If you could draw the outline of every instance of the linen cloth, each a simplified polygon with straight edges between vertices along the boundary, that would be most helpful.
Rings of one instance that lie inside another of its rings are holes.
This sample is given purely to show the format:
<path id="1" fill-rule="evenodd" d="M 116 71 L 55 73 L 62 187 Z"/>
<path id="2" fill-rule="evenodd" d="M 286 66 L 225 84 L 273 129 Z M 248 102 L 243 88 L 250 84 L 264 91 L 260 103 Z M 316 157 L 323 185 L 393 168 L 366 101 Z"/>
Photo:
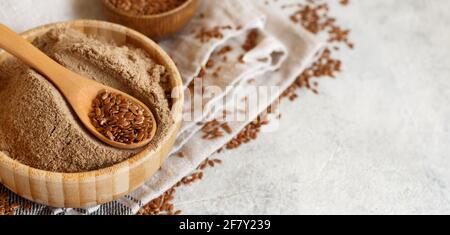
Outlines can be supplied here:
<path id="1" fill-rule="evenodd" d="M 263 0 L 203 0 L 197 15 L 182 32 L 160 43 L 176 63 L 182 75 L 187 97 L 184 110 L 184 121 L 181 131 L 171 154 L 160 170 L 140 188 L 134 192 L 114 202 L 88 209 L 74 209 L 52 208 L 34 203 L 31 208 L 17 211 L 18 214 L 135 214 L 142 206 L 163 193 L 196 168 L 206 157 L 210 156 L 227 143 L 279 97 L 282 91 L 294 82 L 296 78 L 312 60 L 315 54 L 320 50 L 321 44 L 319 40 L 297 25 L 291 22 L 286 12 L 282 11 L 280 5 L 287 1 L 268 2 Z M 1 0 L 0 5 L 0 21 L 19 32 L 47 23 L 83 18 L 102 19 L 100 1 L 84 0 L 42 0 L 38 2 L 30 0 Z M 194 112 L 189 98 L 201 95 L 202 89 L 189 92 L 188 86 L 195 78 L 209 59 L 215 61 L 215 67 L 222 67 L 219 79 L 208 72 L 202 80 L 204 87 L 215 87 L 221 89 L 208 97 L 204 98 L 200 108 L 201 112 Z M 239 116 L 242 110 L 235 107 L 244 107 L 245 119 L 227 122 L 233 131 L 213 140 L 203 140 L 202 124 L 211 119 L 227 119 L 223 116 Z M 212 39 L 202 43 L 195 35 L 200 28 L 211 29 L 216 26 L 231 27 L 221 31 L 224 37 Z M 246 52 L 241 46 L 245 41 L 250 30 L 256 30 L 259 36 L 255 48 Z M 258 92 L 258 105 L 246 107 L 245 102 L 253 96 L 258 87 L 270 88 L 268 92 Z M 234 49 L 226 56 L 233 59 L 223 60 L 221 55 L 217 52 L 225 46 L 229 46 Z M 11 200 L 18 201 L 24 200 L 11 193 Z M 181 150 L 186 157 L 180 158 L 175 156 Z M 236 62 L 240 55 L 245 63 Z M 4 187 L 0 185 L 0 191 L 7 191 Z"/>

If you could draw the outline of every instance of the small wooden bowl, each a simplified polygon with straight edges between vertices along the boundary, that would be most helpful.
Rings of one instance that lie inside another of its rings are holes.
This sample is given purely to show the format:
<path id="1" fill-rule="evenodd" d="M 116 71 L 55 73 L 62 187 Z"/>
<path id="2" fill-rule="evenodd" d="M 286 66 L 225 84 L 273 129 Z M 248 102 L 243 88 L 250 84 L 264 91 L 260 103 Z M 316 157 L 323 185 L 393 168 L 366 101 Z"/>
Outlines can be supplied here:
<path id="1" fill-rule="evenodd" d="M 166 158 L 174 143 L 180 127 L 183 101 L 182 82 L 180 75 L 174 63 L 166 53 L 154 42 L 140 33 L 122 26 L 106 22 L 85 20 L 51 24 L 23 33 L 22 36 L 31 41 L 38 36 L 42 35 L 52 28 L 72 28 L 83 32 L 89 35 L 94 35 L 113 40 L 120 45 L 131 44 L 146 51 L 153 59 L 167 68 L 171 76 L 170 83 L 177 93 L 172 100 L 172 115 L 175 122 L 158 148 L 154 149 L 148 147 L 138 154 L 126 161 L 107 168 L 89 172 L 79 173 L 56 173 L 32 168 L 13 159 L 0 152 L 0 182 L 12 191 L 25 198 L 35 202 L 55 207 L 82 208 L 94 206 L 116 200 L 140 187 L 147 180 L 159 169 Z M 0 63 L 10 55 L 0 51 Z"/>
<path id="2" fill-rule="evenodd" d="M 182 5 L 170 11 L 159 14 L 152 15 L 138 16 L 125 12 L 115 7 L 107 0 L 103 0 L 104 10 L 107 19 L 111 21 L 134 29 L 156 40 L 158 40 L 171 35 L 181 30 L 192 18 L 197 10 L 199 4 L 198 0 L 188 0 Z"/>

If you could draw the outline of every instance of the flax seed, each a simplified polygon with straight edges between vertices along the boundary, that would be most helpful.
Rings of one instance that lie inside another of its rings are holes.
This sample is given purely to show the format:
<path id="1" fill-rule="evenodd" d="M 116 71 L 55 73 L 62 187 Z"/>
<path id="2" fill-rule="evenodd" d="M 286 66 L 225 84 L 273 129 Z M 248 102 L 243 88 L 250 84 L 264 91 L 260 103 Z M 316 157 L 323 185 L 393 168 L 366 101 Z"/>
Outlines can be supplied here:
<path id="1" fill-rule="evenodd" d="M 223 34 L 223 30 L 228 30 L 232 29 L 231 26 L 214 26 L 216 27 L 208 28 L 203 27 L 196 33 L 195 37 L 203 43 L 206 43 L 214 39 L 221 39 L 225 36 Z"/>
<path id="2" fill-rule="evenodd" d="M 257 46 L 259 34 L 257 29 L 253 29 L 255 30 L 252 30 L 248 33 L 245 41 L 243 45 L 242 44 L 242 49 L 244 49 L 244 51 L 248 51 L 247 52 L 253 49 Z"/>
<path id="3" fill-rule="evenodd" d="M 209 69 L 210 68 L 214 67 L 214 62 L 211 58 L 210 60 L 208 60 L 205 66 L 205 67 Z"/>
<path id="4" fill-rule="evenodd" d="M 180 152 L 176 155 L 180 158 L 184 158 L 185 157 L 185 153 L 184 152 Z"/>
<path id="5" fill-rule="evenodd" d="M 153 126 L 153 120 L 150 115 L 144 115 L 145 109 L 132 101 L 120 95 L 102 91 L 93 102 L 93 109 L 89 116 L 94 127 L 102 134 L 109 139 L 116 142 L 129 144 L 136 143 L 146 140 L 150 137 Z"/>

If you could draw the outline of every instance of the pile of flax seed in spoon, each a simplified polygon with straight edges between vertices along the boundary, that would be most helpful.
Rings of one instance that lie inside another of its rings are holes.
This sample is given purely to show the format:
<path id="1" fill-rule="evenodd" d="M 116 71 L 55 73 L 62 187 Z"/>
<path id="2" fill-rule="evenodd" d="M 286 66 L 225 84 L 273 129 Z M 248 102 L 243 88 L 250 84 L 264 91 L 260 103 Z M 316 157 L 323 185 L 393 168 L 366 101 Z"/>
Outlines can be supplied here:
<path id="1" fill-rule="evenodd" d="M 151 114 L 143 107 L 129 99 L 119 94 L 111 93 L 103 90 L 94 100 L 92 106 L 92 110 L 89 115 L 89 117 L 96 130 L 109 139 L 116 142 L 128 144 L 138 143 L 151 138 L 153 127 L 153 119 Z"/>

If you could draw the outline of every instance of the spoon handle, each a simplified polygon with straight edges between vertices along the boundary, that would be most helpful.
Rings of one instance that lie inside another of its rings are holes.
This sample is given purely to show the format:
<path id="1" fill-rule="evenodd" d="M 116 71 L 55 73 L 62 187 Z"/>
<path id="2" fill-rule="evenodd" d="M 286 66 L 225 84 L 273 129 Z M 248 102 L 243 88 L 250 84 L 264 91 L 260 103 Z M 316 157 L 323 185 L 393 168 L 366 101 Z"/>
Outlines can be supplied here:
<path id="1" fill-rule="evenodd" d="M 69 81 L 65 80 L 64 82 L 62 81 L 64 77 L 67 77 L 67 74 L 71 72 L 60 65 L 26 40 L 17 34 L 6 26 L 0 23 L 0 47 L 8 52 L 18 58 L 26 64 L 40 73 L 46 77 L 52 82 L 59 88 L 63 88 L 60 86 L 66 86 Z"/>

